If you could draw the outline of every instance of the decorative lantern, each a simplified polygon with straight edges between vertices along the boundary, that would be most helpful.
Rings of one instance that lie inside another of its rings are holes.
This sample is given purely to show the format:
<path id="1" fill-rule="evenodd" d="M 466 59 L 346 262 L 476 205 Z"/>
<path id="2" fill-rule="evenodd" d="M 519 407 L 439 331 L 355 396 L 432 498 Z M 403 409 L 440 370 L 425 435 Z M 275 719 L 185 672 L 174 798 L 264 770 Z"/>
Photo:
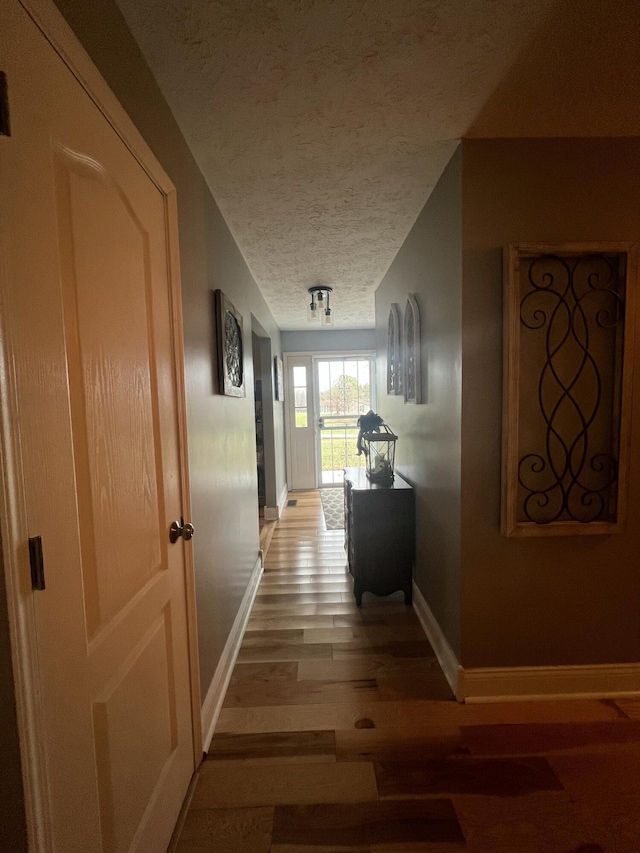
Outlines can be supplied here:
<path id="1" fill-rule="evenodd" d="M 394 479 L 395 449 L 395 443 L 398 437 L 394 434 L 380 416 L 371 411 L 359 418 L 358 423 L 360 430 L 358 438 L 358 453 L 364 453 L 367 461 L 366 468 L 367 476 L 371 482 L 383 485 L 391 485 Z"/>

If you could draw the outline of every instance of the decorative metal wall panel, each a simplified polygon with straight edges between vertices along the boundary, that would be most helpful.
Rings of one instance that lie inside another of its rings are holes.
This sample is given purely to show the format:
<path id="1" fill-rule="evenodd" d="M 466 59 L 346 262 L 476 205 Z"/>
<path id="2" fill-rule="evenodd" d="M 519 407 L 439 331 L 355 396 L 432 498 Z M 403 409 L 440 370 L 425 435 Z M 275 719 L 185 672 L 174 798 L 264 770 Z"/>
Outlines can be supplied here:
<path id="1" fill-rule="evenodd" d="M 226 297 L 222 290 L 216 290 L 216 325 L 219 389 L 222 394 L 234 397 L 245 397 L 245 392 L 243 323 L 241 315 Z"/>
<path id="2" fill-rule="evenodd" d="M 628 245 L 602 245 L 512 246 L 505 255 L 505 358 L 503 532 L 507 535 L 560 535 L 614 532 L 622 527 L 624 517 L 633 323 L 633 289 L 629 284 L 631 272 L 635 273 L 635 254 Z"/>

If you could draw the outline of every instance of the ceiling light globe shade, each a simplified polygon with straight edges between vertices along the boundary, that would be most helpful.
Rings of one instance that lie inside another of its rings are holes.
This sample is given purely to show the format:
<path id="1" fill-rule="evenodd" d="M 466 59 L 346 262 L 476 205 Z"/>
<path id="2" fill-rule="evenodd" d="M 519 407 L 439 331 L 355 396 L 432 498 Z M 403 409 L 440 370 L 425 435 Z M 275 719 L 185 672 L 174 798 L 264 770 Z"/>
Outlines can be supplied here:
<path id="1" fill-rule="evenodd" d="M 316 306 L 315 302 L 313 302 L 308 305 L 307 312 L 307 318 L 309 322 L 317 322 L 319 318 L 319 313 Z"/>
<path id="2" fill-rule="evenodd" d="M 329 327 L 333 326 L 333 317 L 330 309 L 326 309 L 322 315 L 322 327 Z"/>

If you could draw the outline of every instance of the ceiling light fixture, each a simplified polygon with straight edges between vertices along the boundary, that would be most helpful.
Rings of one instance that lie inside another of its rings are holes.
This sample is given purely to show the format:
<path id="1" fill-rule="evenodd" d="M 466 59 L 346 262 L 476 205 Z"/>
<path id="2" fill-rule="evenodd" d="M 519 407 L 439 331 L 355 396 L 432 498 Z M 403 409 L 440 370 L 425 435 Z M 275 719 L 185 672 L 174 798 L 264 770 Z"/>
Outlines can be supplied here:
<path id="1" fill-rule="evenodd" d="M 332 287 L 318 285 L 307 289 L 311 297 L 311 301 L 308 306 L 307 315 L 309 323 L 320 322 L 321 326 L 329 327 L 333 325 L 333 320 L 330 305 L 330 295 L 332 292 Z"/>

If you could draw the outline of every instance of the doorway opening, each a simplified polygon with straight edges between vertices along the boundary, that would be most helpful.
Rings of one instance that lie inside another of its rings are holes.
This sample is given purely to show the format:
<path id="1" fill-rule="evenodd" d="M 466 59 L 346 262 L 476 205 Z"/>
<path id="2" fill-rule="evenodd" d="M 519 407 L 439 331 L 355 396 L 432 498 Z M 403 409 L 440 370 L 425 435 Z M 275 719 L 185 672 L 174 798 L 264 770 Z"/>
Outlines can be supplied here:
<path id="1" fill-rule="evenodd" d="M 257 491 L 260 529 L 267 521 L 275 521 L 279 517 L 276 466 L 275 406 L 272 343 L 270 337 L 255 317 L 251 314 L 252 344 L 252 356 L 254 375 L 254 395 Z"/>
<path id="2" fill-rule="evenodd" d="M 314 358 L 317 397 L 318 427 L 316 435 L 318 484 L 320 488 L 342 485 L 344 467 L 364 467 L 365 457 L 357 453 L 358 418 L 372 408 L 372 380 L 371 357 L 340 357 L 318 357 Z"/>
<path id="3" fill-rule="evenodd" d="M 260 338 L 252 331 L 252 353 L 254 373 L 254 403 L 255 425 L 256 459 L 259 516 L 261 526 L 264 519 L 264 513 L 266 502 L 264 431 L 263 395 L 260 350 Z"/>
<path id="4" fill-rule="evenodd" d="M 357 454 L 358 417 L 375 407 L 375 378 L 372 353 L 359 351 L 348 353 L 289 353 L 285 354 L 286 410 L 288 478 L 291 490 L 340 487 L 343 481 L 343 472 L 345 467 L 364 467 L 365 457 Z"/>

